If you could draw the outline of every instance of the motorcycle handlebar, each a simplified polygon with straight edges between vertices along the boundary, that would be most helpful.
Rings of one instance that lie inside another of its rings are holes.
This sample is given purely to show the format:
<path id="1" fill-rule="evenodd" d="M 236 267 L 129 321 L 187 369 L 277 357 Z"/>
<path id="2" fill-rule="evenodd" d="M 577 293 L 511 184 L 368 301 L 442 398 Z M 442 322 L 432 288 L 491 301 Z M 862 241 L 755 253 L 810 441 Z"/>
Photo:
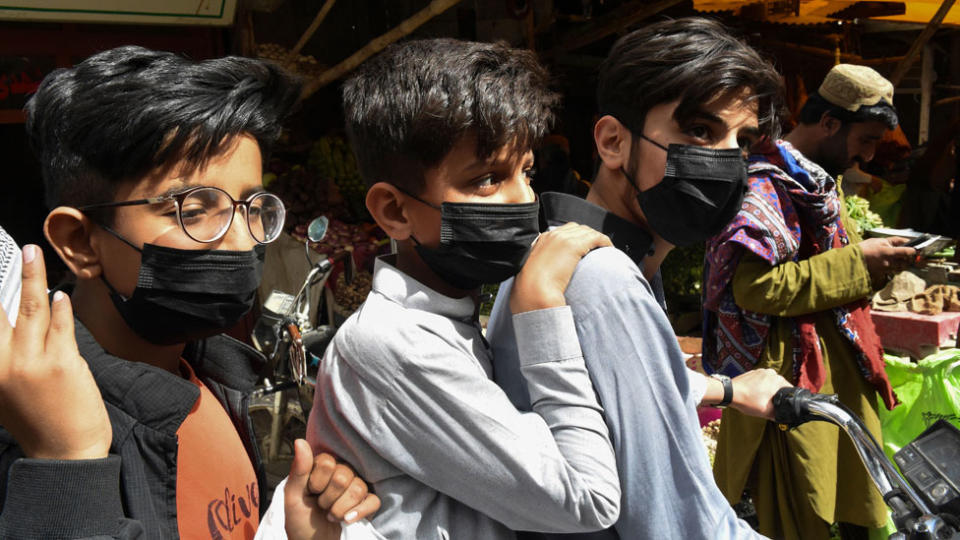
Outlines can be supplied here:
<path id="1" fill-rule="evenodd" d="M 899 525 L 922 516 L 930 516 L 930 510 L 910 484 L 899 474 L 861 420 L 856 414 L 840 402 L 836 395 L 815 393 L 803 388 L 792 387 L 779 390 L 773 398 L 775 422 L 792 429 L 809 421 L 823 421 L 839 426 L 851 439 L 868 473 L 892 510 L 895 523 Z"/>
<path id="2" fill-rule="evenodd" d="M 828 394 L 818 394 L 806 389 L 797 387 L 788 387 L 780 390 L 774 395 L 773 402 L 776 422 L 791 428 L 796 427 L 810 421 L 819 420 L 825 420 L 822 416 L 814 414 L 811 410 L 811 403 L 826 403 L 838 405 L 839 401 L 836 395 Z"/>

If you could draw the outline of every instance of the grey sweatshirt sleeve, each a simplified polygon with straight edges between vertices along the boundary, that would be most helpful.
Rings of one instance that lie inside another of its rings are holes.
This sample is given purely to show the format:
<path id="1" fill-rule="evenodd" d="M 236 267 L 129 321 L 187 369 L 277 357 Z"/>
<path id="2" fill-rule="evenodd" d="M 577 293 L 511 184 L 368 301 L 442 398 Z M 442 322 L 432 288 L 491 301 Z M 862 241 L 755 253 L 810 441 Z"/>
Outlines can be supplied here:
<path id="1" fill-rule="evenodd" d="M 8 539 L 27 538 L 130 539 L 143 537 L 144 532 L 140 523 L 124 517 L 119 485 L 121 460 L 118 455 L 102 459 L 86 460 L 47 460 L 22 458 L 15 460 L 7 471 L 6 488 L 0 516 L 0 538 Z"/>
<path id="2" fill-rule="evenodd" d="M 368 340 L 367 347 L 336 364 L 350 364 L 350 370 L 335 369 L 338 407 L 380 455 L 413 478 L 514 529 L 564 532 L 593 531 L 610 526 L 619 516 L 620 489 L 612 446 L 586 371 L 569 307 L 518 314 L 514 322 L 522 345 L 523 371 L 529 382 L 535 413 L 519 413 L 497 385 L 488 379 L 475 358 L 433 334 L 423 332 L 414 337 Z M 383 374 L 392 368 L 369 360 L 392 355 L 400 363 L 397 374 Z"/>

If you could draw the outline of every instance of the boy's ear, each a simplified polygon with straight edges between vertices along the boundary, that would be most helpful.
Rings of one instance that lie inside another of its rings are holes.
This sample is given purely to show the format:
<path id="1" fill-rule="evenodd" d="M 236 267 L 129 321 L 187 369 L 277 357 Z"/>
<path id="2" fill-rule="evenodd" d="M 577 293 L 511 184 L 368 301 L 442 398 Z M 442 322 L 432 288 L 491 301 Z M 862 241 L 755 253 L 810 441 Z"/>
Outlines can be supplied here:
<path id="1" fill-rule="evenodd" d="M 91 235 L 94 225 L 90 219 L 77 209 L 69 207 L 62 206 L 56 208 L 49 213 L 44 223 L 44 233 L 47 240 L 73 274 L 79 279 L 89 279 L 98 277 L 102 271 L 99 253 L 94 247 Z"/>
<path id="2" fill-rule="evenodd" d="M 371 216 L 382 230 L 391 238 L 399 241 L 408 239 L 412 232 L 412 225 L 405 207 L 406 200 L 397 188 L 387 182 L 378 182 L 370 187 L 366 196 L 366 205 Z"/>
<path id="3" fill-rule="evenodd" d="M 629 157 L 629 149 L 631 140 L 629 130 L 613 116 L 607 115 L 600 118 L 594 126 L 594 138 L 598 153 L 604 167 L 618 171 L 621 167 L 626 168 Z"/>

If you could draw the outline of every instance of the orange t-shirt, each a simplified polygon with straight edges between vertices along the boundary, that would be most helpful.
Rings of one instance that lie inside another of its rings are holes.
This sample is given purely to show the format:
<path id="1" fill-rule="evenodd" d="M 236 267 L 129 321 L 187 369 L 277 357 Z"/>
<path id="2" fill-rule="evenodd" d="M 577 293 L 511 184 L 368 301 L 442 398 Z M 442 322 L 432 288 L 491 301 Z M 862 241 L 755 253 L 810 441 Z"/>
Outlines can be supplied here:
<path id="1" fill-rule="evenodd" d="M 259 503 L 258 484 L 253 466 L 237 431 L 223 406 L 203 383 L 199 380 L 186 362 L 181 360 L 181 373 L 200 388 L 200 397 L 178 430 L 177 483 L 176 496 L 179 534 L 183 539 L 253 539 L 259 523 Z"/>

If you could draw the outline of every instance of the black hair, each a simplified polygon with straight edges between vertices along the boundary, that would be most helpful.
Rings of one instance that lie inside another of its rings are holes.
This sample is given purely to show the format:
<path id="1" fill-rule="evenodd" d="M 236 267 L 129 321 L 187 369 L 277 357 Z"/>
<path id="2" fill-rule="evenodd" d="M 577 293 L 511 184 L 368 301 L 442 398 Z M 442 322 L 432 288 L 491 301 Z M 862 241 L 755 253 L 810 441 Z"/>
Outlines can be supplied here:
<path id="1" fill-rule="evenodd" d="M 42 167 L 48 207 L 75 206 L 113 201 L 118 183 L 140 180 L 150 174 L 180 165 L 189 173 L 228 149 L 233 136 L 247 133 L 257 140 L 265 160 L 281 131 L 281 124 L 299 98 L 299 83 L 274 65 L 250 58 L 228 57 L 196 62 L 172 53 L 151 50 L 136 46 L 125 46 L 101 52 L 68 69 L 58 69 L 47 76 L 26 106 L 26 129 Z"/>
<path id="2" fill-rule="evenodd" d="M 634 133 L 641 133 L 647 113 L 652 107 L 680 99 L 674 118 L 682 124 L 706 103 L 729 92 L 744 89 L 751 90 L 750 100 L 757 100 L 759 126 L 762 133 L 773 138 L 779 137 L 780 119 L 784 106 L 782 79 L 773 66 L 747 44 L 731 35 L 725 26 L 710 19 L 691 17 L 655 23 L 625 35 L 616 42 L 600 69 L 598 88 L 598 106 L 601 114 L 614 116 Z"/>
<path id="3" fill-rule="evenodd" d="M 821 96 L 818 92 L 811 93 L 800 111 L 799 116 L 800 123 L 807 125 L 819 123 L 824 114 L 834 117 L 841 122 L 842 128 L 846 128 L 849 124 L 873 121 L 881 122 L 889 129 L 895 129 L 899 122 L 897 112 L 894 106 L 881 100 L 873 106 L 863 105 L 857 111 L 853 112 L 833 104 Z"/>
<path id="4" fill-rule="evenodd" d="M 483 43 L 446 39 L 428 39 L 394 44 L 379 55 L 363 64 L 343 87 L 343 100 L 347 130 L 360 172 L 368 186 L 381 181 L 391 183 L 411 193 L 423 192 L 424 171 L 440 163 L 462 137 L 472 132 L 477 138 L 477 156 L 483 158 L 509 144 L 521 151 L 532 149 L 547 132 L 552 121 L 552 110 L 559 98 L 548 86 L 548 74 L 530 51 L 511 48 L 503 43 Z"/>

